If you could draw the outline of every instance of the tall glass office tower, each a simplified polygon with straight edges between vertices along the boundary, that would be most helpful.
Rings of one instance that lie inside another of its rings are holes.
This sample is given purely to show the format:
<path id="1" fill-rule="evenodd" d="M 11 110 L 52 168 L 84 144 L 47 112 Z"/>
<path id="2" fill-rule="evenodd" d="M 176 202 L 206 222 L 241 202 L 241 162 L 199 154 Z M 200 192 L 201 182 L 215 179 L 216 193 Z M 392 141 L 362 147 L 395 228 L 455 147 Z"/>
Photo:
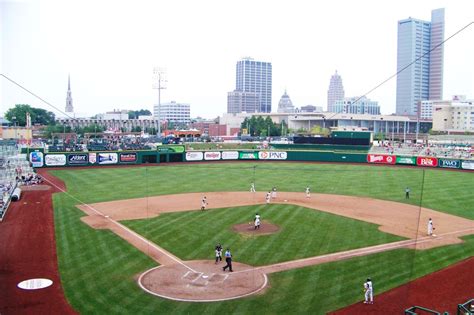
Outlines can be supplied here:
<path id="1" fill-rule="evenodd" d="M 236 73 L 236 90 L 244 92 L 253 92 L 258 94 L 259 104 L 259 112 L 271 112 L 272 92 L 272 67 L 271 63 L 267 62 L 256 61 L 251 58 L 244 58 L 237 62 Z"/>
<path id="2" fill-rule="evenodd" d="M 444 51 L 442 43 L 444 39 L 444 9 L 437 9 L 432 11 L 432 17 L 431 22 L 410 18 L 398 21 L 398 40 L 397 63 L 397 71 L 401 70 L 418 58 L 416 62 L 398 74 L 397 79 L 396 111 L 397 115 L 418 116 L 418 103 L 423 100 L 442 99 L 443 81 L 443 61 Z"/>

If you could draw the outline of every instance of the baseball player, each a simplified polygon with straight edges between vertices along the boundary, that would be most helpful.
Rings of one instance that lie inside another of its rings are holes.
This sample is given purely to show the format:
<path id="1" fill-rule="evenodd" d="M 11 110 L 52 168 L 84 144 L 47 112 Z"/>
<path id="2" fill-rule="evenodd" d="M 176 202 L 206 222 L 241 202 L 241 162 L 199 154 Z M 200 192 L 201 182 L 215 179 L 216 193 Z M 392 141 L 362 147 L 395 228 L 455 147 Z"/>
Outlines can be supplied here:
<path id="1" fill-rule="evenodd" d="M 427 232 L 428 236 L 433 236 L 433 232 L 434 228 L 433 226 L 433 222 L 431 218 L 429 218 L 427 228 Z"/>
<path id="2" fill-rule="evenodd" d="M 266 195 L 266 203 L 269 204 L 270 203 L 271 195 L 270 190 Z"/>
<path id="3" fill-rule="evenodd" d="M 206 196 L 204 196 L 201 201 L 201 210 L 203 211 L 205 210 L 208 203 L 207 204 L 207 200 Z"/>
<path id="4" fill-rule="evenodd" d="M 216 264 L 220 261 L 222 261 L 222 245 L 219 243 L 218 243 L 215 248 L 215 256 L 216 254 L 215 263 Z"/>
<path id="5" fill-rule="evenodd" d="M 311 187 L 307 186 L 305 192 L 306 194 L 306 198 L 310 198 L 310 188 Z"/>
<path id="6" fill-rule="evenodd" d="M 274 188 L 273 186 L 271 195 L 272 199 L 276 199 L 277 195 L 277 190 L 275 186 Z"/>
<path id="7" fill-rule="evenodd" d="M 255 185 L 252 181 L 250 188 L 250 192 L 255 193 Z"/>
<path id="8" fill-rule="evenodd" d="M 409 196 L 410 194 L 410 188 L 408 187 L 406 187 L 405 192 L 405 198 L 408 199 L 411 197 Z"/>
<path id="9" fill-rule="evenodd" d="M 370 278 L 367 278 L 367 280 L 364 284 L 365 297 L 364 304 L 373 304 L 373 286 L 372 282 Z"/>
<path id="10" fill-rule="evenodd" d="M 261 221 L 260 219 L 260 215 L 257 213 L 256 213 L 254 221 L 254 228 L 255 230 L 260 228 Z"/>

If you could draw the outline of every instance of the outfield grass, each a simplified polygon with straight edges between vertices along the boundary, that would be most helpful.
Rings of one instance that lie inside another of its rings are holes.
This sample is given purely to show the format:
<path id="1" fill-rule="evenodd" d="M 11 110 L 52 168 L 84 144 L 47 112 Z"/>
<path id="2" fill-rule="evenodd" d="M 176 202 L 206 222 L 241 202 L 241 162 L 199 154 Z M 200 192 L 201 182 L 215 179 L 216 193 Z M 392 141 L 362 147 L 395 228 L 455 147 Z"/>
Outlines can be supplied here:
<path id="1" fill-rule="evenodd" d="M 432 272 L 472 255 L 474 247 L 474 236 L 467 237 L 465 243 L 422 251 L 402 249 L 269 275 L 271 288 L 264 294 L 239 300 L 215 303 L 177 303 L 146 294 L 136 285 L 134 277 L 157 263 L 109 231 L 92 229 L 79 220 L 83 213 L 75 207 L 79 200 L 88 203 L 174 193 L 216 191 L 244 191 L 249 189 L 250 182 L 254 181 L 258 190 L 263 191 L 275 186 L 281 191 L 302 191 L 308 185 L 316 192 L 364 196 L 404 202 L 404 187 L 409 186 L 413 193 L 408 203 L 421 205 L 421 188 L 424 187 L 422 205 L 427 207 L 473 219 L 474 202 L 472 196 L 474 177 L 472 173 L 426 170 L 411 168 L 397 168 L 343 165 L 276 163 L 237 163 L 233 164 L 211 164 L 126 168 L 111 168 L 52 171 L 65 181 L 69 192 L 54 195 L 55 219 L 59 265 L 62 283 L 68 299 L 75 309 L 82 313 L 143 314 L 197 314 L 208 313 L 267 314 L 300 313 L 322 314 L 362 299 L 361 285 L 367 276 L 373 277 L 376 294 L 405 283 L 409 280 Z M 264 254 L 258 261 L 286 260 L 287 251 L 294 250 L 295 255 L 303 255 L 304 250 L 292 247 L 304 247 L 309 241 L 305 237 L 295 242 L 290 237 L 282 244 L 266 244 L 261 246 L 280 248 L 284 254 L 273 252 L 275 256 Z M 186 242 L 182 246 L 176 245 L 171 251 L 181 257 L 199 257 L 212 254 L 212 248 L 203 247 L 194 252 L 194 242 L 185 250 Z M 176 214 L 169 214 L 156 218 L 156 223 L 177 220 Z M 177 232 L 159 237 L 168 238 L 183 238 L 181 231 Z M 326 237 L 318 249 L 323 249 L 334 241 Z M 143 233 L 152 237 L 155 232 L 149 225 Z M 238 248 L 239 260 L 251 249 L 242 252 Z M 289 221 L 298 219 L 290 216 L 299 211 L 290 211 Z M 218 242 L 219 233 L 215 233 L 212 243 Z M 348 235 L 356 235 L 356 230 L 349 230 Z M 319 230 L 333 230 L 330 225 Z M 200 213 L 185 213 L 191 217 Z M 341 244 L 348 244 L 346 240 L 341 239 Z M 325 219 L 316 224 L 330 222 Z M 228 232 L 223 228 L 222 237 Z M 260 237 L 252 242 L 261 242 Z M 226 210 L 222 209 L 208 214 Z"/>
<path id="2" fill-rule="evenodd" d="M 404 238 L 378 231 L 378 226 L 373 224 L 293 205 L 275 204 L 217 209 L 202 212 L 198 211 L 166 213 L 152 219 L 136 220 L 121 222 L 184 260 L 207 259 L 214 259 L 214 246 L 220 242 L 225 248 L 229 246 L 232 250 L 233 256 L 236 261 L 256 266 L 309 257 L 403 240 Z M 251 221 L 257 211 L 262 218 L 280 226 L 281 230 L 273 235 L 248 236 L 239 234 L 231 230 L 233 225 Z"/>

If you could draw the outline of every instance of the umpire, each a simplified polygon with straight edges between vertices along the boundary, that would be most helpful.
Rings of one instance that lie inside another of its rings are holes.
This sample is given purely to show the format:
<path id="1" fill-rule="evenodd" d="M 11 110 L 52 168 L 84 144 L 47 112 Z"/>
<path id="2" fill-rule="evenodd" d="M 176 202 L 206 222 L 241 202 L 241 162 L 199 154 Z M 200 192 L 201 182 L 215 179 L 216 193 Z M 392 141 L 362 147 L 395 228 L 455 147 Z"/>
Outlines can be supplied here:
<path id="1" fill-rule="evenodd" d="M 233 272 L 232 267 L 232 256 L 229 248 L 227 248 L 225 254 L 226 266 L 223 267 L 223 271 L 225 271 L 228 267 L 230 272 Z"/>

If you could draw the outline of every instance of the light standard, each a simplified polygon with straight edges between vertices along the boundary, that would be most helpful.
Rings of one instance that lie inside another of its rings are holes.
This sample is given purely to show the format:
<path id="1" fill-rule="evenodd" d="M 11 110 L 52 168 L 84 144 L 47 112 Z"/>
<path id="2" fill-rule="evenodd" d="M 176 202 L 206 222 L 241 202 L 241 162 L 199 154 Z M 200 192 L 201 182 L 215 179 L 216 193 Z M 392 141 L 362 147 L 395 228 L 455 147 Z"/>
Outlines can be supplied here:
<path id="1" fill-rule="evenodd" d="M 167 82 L 164 77 L 165 75 L 165 68 L 156 67 L 153 69 L 153 73 L 154 81 L 153 88 L 158 90 L 158 106 L 157 110 L 158 114 L 158 124 L 157 128 L 158 128 L 157 134 L 161 137 L 161 90 L 166 88 L 163 84 Z"/>

